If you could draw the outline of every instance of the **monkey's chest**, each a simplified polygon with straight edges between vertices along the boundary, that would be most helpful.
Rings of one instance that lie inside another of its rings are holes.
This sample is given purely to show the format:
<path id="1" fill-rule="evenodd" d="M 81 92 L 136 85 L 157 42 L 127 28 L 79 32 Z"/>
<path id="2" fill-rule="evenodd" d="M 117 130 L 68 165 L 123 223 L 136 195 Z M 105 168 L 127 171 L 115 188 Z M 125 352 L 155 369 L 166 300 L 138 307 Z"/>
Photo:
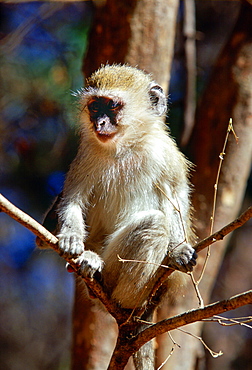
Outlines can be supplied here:
<path id="1" fill-rule="evenodd" d="M 115 228 L 123 224 L 125 220 L 131 219 L 136 213 L 160 208 L 160 200 L 155 190 L 155 187 L 152 182 L 153 181 L 140 181 L 137 185 L 134 181 L 125 183 L 119 182 L 116 186 L 112 186 L 104 189 L 99 188 L 94 190 L 89 200 L 89 204 L 88 211 L 86 215 L 86 223 L 90 230 L 99 228 L 104 234 L 109 235 L 113 233 Z"/>
<path id="2" fill-rule="evenodd" d="M 112 233 L 114 230 L 114 225 L 118 223 L 121 216 L 121 214 L 126 207 L 128 208 L 129 203 L 131 202 L 130 197 L 123 196 L 118 192 L 114 192 L 111 188 L 111 191 L 107 190 L 102 193 L 93 193 L 89 201 L 89 205 L 86 218 L 86 223 L 90 229 L 95 228 L 95 229 L 99 226 L 107 235 Z"/>

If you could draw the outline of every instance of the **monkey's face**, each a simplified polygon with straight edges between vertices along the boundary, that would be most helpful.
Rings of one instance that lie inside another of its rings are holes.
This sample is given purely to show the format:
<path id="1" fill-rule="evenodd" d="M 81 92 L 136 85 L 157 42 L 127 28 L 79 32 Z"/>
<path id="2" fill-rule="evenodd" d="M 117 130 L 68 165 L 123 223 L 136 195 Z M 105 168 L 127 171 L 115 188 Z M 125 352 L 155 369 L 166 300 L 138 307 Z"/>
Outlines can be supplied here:
<path id="1" fill-rule="evenodd" d="M 98 139 L 102 142 L 106 142 L 112 139 L 117 133 L 119 129 L 119 123 L 122 113 L 123 104 L 122 101 L 113 99 L 108 97 L 100 96 L 93 96 L 88 100 L 87 106 L 90 118 L 90 122 L 92 123 L 92 128 Z"/>
<path id="2" fill-rule="evenodd" d="M 135 68 L 124 65 L 107 65 L 101 67 L 98 71 L 94 72 L 88 80 L 85 88 L 78 92 L 82 109 L 81 110 L 81 117 L 83 137 L 86 143 L 90 138 L 92 143 L 95 141 L 112 150 L 125 147 L 134 146 L 137 141 L 141 140 L 144 135 L 152 135 L 152 129 L 155 130 L 156 125 L 163 125 L 162 121 L 157 119 L 158 116 L 162 116 L 166 111 L 166 98 L 162 88 L 153 81 L 150 76 Z"/>

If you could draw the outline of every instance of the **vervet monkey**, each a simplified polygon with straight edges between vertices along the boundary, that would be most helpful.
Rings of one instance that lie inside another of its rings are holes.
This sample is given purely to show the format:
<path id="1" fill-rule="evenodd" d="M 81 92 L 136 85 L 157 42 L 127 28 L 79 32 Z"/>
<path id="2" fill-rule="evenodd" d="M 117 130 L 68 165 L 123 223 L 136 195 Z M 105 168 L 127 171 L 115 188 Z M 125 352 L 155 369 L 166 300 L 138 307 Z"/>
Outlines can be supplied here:
<path id="1" fill-rule="evenodd" d="M 124 308 L 140 307 L 146 300 L 155 282 L 155 273 L 165 257 L 170 267 L 185 272 L 192 271 L 197 256 L 190 243 L 192 236 L 191 226 L 188 175 L 188 163 L 168 134 L 162 116 L 166 113 L 167 101 L 162 88 L 153 81 L 149 75 L 135 68 L 125 65 L 104 65 L 87 80 L 87 86 L 79 92 L 80 115 L 80 143 L 77 155 L 72 163 L 65 182 L 62 198 L 58 206 L 59 228 L 59 248 L 63 256 L 70 258 L 79 256 L 78 262 L 83 275 L 93 276 L 97 271 L 101 273 L 103 282 L 112 298 Z M 154 368 L 147 360 L 146 364 L 137 368 L 146 370 Z M 118 256 L 124 259 L 143 261 L 148 263 L 119 261 Z M 176 278 L 174 273 L 171 277 L 169 284 Z"/>

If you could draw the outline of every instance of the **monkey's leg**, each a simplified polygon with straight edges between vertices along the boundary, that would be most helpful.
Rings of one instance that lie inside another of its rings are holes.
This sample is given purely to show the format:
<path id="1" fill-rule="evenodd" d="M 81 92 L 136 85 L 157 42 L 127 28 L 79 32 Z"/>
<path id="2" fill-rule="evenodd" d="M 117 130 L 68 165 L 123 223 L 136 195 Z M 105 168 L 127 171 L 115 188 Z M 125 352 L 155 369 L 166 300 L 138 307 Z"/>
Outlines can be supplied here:
<path id="1" fill-rule="evenodd" d="M 105 282 L 111 290 L 113 298 L 120 302 L 123 307 L 133 308 L 138 307 L 147 299 L 154 281 L 151 280 L 167 252 L 169 241 L 169 231 L 165 216 L 162 212 L 154 210 L 146 212 L 142 212 L 132 215 L 130 221 L 115 232 L 110 238 L 103 254 L 104 264 L 103 276 Z M 133 356 L 134 363 L 136 370 L 154 370 L 154 350 L 152 340 L 141 347 Z M 142 319 L 151 322 L 153 315 L 153 308 L 149 312 L 145 312 Z M 146 323 L 137 327 L 135 334 L 146 328 Z M 135 260 L 135 262 L 119 262 L 118 256 L 124 259 Z M 146 263 L 138 261 L 145 261 Z"/>
<path id="2" fill-rule="evenodd" d="M 163 213 L 157 210 L 142 211 L 134 214 L 114 233 L 110 237 L 102 255 L 104 262 L 103 277 L 105 283 L 111 292 L 113 298 L 125 308 L 129 308 L 140 307 L 146 299 L 154 283 L 152 279 L 160 264 L 167 253 L 169 241 L 169 236 L 168 223 Z M 128 262 L 121 262 L 118 257 L 132 261 Z"/>

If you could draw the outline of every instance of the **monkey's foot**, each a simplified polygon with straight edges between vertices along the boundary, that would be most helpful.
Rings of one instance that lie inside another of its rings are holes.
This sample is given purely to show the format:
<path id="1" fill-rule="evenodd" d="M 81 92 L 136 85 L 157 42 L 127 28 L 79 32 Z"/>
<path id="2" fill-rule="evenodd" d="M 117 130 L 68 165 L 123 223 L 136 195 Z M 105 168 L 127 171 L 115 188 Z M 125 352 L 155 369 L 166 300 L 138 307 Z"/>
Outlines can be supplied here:
<path id="1" fill-rule="evenodd" d="M 193 268 L 196 264 L 197 254 L 194 249 L 190 244 L 184 243 L 184 244 L 174 247 L 172 251 L 169 252 L 170 257 L 169 264 L 170 267 L 183 272 L 188 272 L 193 270 Z"/>
<path id="2" fill-rule="evenodd" d="M 88 250 L 89 251 L 84 251 L 75 261 L 76 263 L 79 267 L 78 272 L 79 272 L 81 276 L 86 277 L 93 278 L 93 277 L 96 272 L 101 273 L 102 268 L 104 263 L 103 261 L 98 254 Z"/>

